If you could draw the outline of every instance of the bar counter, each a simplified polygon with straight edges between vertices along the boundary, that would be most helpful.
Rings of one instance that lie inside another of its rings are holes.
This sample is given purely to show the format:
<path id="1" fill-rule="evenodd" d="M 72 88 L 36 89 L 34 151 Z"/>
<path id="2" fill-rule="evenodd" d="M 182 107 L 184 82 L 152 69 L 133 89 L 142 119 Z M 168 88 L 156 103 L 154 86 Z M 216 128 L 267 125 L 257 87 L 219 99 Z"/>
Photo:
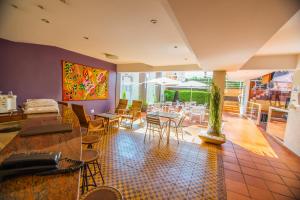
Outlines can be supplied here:
<path id="1" fill-rule="evenodd" d="M 31 119 L 27 119 L 21 123 L 23 129 L 30 127 L 47 124 L 62 123 L 68 122 L 73 124 L 73 131 L 65 133 L 57 133 L 40 135 L 23 137 L 16 135 L 0 152 L 0 162 L 13 153 L 45 152 L 55 152 L 59 151 L 62 153 L 62 157 L 65 157 L 76 160 L 81 160 L 81 138 L 80 127 L 78 123 L 70 119 L 70 113 L 66 116 L 63 111 L 62 116 L 46 117 L 40 117 Z M 7 180 L 0 182 L 0 200 L 20 199 L 24 200 L 35 199 L 33 200 L 50 199 L 62 199 L 66 200 L 70 199 L 72 200 L 79 198 L 80 170 L 68 174 L 41 176 L 23 176 Z"/>

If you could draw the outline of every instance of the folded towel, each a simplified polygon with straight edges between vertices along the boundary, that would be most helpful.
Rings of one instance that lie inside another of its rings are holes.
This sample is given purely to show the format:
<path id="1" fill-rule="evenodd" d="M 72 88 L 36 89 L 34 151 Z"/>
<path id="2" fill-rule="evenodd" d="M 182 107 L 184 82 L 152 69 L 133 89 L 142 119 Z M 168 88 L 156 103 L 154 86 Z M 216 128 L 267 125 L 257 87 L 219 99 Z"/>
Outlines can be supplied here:
<path id="1" fill-rule="evenodd" d="M 36 107 L 25 107 L 24 113 L 26 114 L 30 114 L 45 113 L 58 113 L 59 111 L 59 109 L 57 105 L 56 106 L 52 106 Z"/>
<path id="2" fill-rule="evenodd" d="M 25 108 L 31 107 L 29 108 L 36 107 L 52 106 L 56 106 L 58 105 L 56 101 L 52 99 L 28 99 L 26 103 L 25 101 Z"/>

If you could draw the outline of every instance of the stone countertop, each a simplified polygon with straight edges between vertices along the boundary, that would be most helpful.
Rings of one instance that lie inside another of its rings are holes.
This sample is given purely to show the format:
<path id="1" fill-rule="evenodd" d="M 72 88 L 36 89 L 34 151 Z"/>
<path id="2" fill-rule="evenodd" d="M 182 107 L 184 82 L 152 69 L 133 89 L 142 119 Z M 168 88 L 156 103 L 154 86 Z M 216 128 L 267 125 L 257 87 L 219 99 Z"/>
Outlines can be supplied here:
<path id="1" fill-rule="evenodd" d="M 61 117 L 44 117 L 25 120 L 22 124 L 22 129 L 29 127 L 37 126 L 41 124 L 61 123 L 66 121 L 73 124 L 73 132 L 38 135 L 25 137 L 15 136 L 0 152 L 0 163 L 6 158 L 13 153 L 46 152 L 54 152 L 58 151 L 62 152 L 62 157 L 67 157 L 76 160 L 81 160 L 81 138 L 80 127 L 78 121 L 75 121 L 74 114 L 70 120 L 70 110 L 66 116 L 64 111 Z M 74 200 L 79 198 L 80 171 L 76 171 L 68 174 L 43 176 L 23 176 L 7 180 L 0 183 L 0 200 L 4 199 L 6 200 L 13 199 L 15 200 L 20 199 L 24 200 L 33 199 L 37 200 L 44 199 L 63 199 L 65 200 L 70 199 Z"/>

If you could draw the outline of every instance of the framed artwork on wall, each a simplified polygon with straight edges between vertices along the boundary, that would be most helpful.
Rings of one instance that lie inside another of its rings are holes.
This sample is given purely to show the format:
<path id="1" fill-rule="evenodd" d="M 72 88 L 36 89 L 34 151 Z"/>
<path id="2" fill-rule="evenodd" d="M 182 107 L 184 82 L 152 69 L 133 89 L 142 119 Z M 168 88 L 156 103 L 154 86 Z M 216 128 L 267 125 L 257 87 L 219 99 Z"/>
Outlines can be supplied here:
<path id="1" fill-rule="evenodd" d="M 87 100 L 91 100 L 108 99 L 108 89 L 109 74 L 108 70 L 105 70 L 100 68 L 96 68 L 80 64 L 74 63 L 67 61 L 62 61 L 62 97 L 63 101 L 72 101 Z"/>

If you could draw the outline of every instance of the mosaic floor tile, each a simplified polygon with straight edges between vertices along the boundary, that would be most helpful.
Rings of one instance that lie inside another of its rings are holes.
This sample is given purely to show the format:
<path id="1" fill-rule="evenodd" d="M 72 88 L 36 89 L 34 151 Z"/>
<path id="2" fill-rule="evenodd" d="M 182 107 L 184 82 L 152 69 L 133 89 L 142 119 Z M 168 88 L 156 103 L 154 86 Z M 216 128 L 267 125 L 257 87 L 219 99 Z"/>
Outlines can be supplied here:
<path id="1" fill-rule="evenodd" d="M 226 193 L 224 183 L 224 176 L 222 160 L 215 146 L 208 145 L 202 146 L 192 143 L 181 141 L 178 145 L 176 140 L 171 139 L 169 145 L 166 145 L 165 141 L 159 141 L 158 137 L 147 138 L 144 143 L 144 135 L 142 131 L 136 131 L 122 130 L 117 133 L 108 134 L 103 136 L 100 145 L 101 156 L 99 160 L 106 185 L 117 188 L 122 194 L 125 199 L 147 200 L 148 199 L 162 200 L 173 199 L 177 200 L 192 199 L 226 199 Z M 99 185 L 102 185 L 101 178 L 97 174 L 96 181 Z M 81 196 L 82 199 L 87 195 L 85 194 Z"/>

